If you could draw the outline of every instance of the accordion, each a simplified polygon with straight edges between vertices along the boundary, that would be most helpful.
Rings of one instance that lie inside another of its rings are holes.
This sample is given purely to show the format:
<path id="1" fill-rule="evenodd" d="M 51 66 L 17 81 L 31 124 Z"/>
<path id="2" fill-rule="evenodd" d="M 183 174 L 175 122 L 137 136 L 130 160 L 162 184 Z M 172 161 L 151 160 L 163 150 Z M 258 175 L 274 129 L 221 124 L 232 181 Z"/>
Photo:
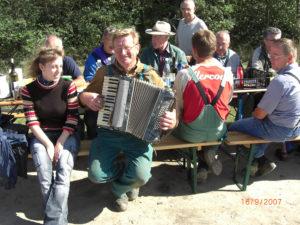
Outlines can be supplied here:
<path id="1" fill-rule="evenodd" d="M 104 105 L 98 114 L 97 125 L 101 127 L 128 133 L 146 142 L 154 142 L 159 140 L 161 136 L 161 132 L 159 124 L 160 117 L 168 110 L 172 107 L 175 99 L 173 92 L 165 89 L 160 88 L 149 83 L 138 79 L 124 76 L 117 77 L 113 76 L 105 76 L 103 84 L 102 94 L 104 98 Z"/>

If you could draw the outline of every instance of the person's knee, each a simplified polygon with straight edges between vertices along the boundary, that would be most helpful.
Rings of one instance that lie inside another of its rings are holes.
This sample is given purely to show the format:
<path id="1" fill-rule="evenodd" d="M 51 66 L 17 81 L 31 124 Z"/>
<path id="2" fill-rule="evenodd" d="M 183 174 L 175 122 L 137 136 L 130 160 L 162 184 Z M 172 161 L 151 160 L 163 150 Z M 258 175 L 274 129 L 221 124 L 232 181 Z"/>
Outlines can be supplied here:
<path id="1" fill-rule="evenodd" d="M 58 170 L 57 168 L 56 177 L 56 183 L 62 185 L 68 186 L 70 183 L 70 179 L 72 168 L 73 168 L 72 165 L 67 164 L 65 165 L 64 166 L 59 168 Z"/>
<path id="2" fill-rule="evenodd" d="M 139 170 L 138 168 L 135 174 L 135 180 L 133 186 L 135 187 L 139 187 L 145 185 L 151 177 L 151 173 L 150 170 L 152 169 L 148 168 L 150 169 L 146 168 L 148 169 L 143 168 L 139 168 Z"/>
<path id="3" fill-rule="evenodd" d="M 90 169 L 88 172 L 88 177 L 91 182 L 96 183 L 103 183 L 102 175 L 101 177 L 99 174 L 99 172 L 95 171 Z"/>

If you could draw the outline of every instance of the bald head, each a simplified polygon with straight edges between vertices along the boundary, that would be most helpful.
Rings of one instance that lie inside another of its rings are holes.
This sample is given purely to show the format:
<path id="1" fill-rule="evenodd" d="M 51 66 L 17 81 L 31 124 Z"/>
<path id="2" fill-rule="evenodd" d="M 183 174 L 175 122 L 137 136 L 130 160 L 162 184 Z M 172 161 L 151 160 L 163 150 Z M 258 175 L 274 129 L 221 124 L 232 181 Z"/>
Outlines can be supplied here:
<path id="1" fill-rule="evenodd" d="M 222 56 L 226 55 L 227 52 L 229 48 L 230 44 L 230 36 L 228 31 L 224 30 L 216 33 L 217 44 L 217 48 L 216 51 L 218 55 Z"/>
<path id="2" fill-rule="evenodd" d="M 50 48 L 56 48 L 62 50 L 63 48 L 62 39 L 55 35 L 48 35 L 46 38 L 45 43 L 45 47 Z"/>
<path id="3" fill-rule="evenodd" d="M 186 22 L 191 22 L 195 17 L 195 2 L 192 0 L 184 0 L 186 1 L 182 1 L 180 7 L 182 15 L 184 18 Z"/>

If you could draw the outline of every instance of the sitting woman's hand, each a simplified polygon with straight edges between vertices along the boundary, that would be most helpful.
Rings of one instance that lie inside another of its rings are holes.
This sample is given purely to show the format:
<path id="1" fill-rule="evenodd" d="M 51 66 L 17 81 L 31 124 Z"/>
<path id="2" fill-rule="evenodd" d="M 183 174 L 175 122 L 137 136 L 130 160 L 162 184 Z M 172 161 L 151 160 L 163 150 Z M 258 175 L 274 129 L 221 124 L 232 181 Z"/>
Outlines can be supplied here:
<path id="1" fill-rule="evenodd" d="M 173 129 L 176 125 L 176 111 L 175 109 L 172 111 L 166 111 L 162 117 L 160 119 L 160 126 L 161 130 L 166 130 Z"/>
<path id="2" fill-rule="evenodd" d="M 45 146 L 48 154 L 51 161 L 53 161 L 54 157 L 54 144 L 53 146 L 52 142 L 50 142 Z"/>
<path id="3" fill-rule="evenodd" d="M 53 163 L 56 164 L 58 162 L 60 151 L 63 150 L 63 144 L 58 141 L 57 142 L 54 148 L 54 154 Z"/>

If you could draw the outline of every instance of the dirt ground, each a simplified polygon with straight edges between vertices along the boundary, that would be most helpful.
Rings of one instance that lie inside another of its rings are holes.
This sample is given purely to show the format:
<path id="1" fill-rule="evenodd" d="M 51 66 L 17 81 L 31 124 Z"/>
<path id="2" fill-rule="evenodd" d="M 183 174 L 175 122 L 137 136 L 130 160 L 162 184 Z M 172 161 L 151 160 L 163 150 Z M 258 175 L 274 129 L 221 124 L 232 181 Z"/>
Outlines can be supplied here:
<path id="1" fill-rule="evenodd" d="M 122 213 L 114 211 L 112 202 L 113 198 L 110 191 L 110 184 L 96 185 L 87 180 L 87 157 L 81 157 L 77 160 L 77 164 L 72 174 L 71 190 L 69 200 L 69 224 L 110 225 L 181 225 L 240 224 L 247 225 L 260 224 L 271 225 L 300 224 L 300 181 L 300 152 L 295 152 L 291 154 L 288 161 L 278 162 L 276 171 L 265 177 L 253 179 L 246 192 L 240 192 L 232 180 L 233 161 L 226 155 L 222 154 L 223 172 L 220 176 L 210 176 L 206 183 L 198 185 L 198 194 L 192 194 L 191 189 L 187 181 L 186 171 L 174 160 L 179 156 L 172 152 L 160 152 L 154 158 L 151 180 L 141 190 L 140 197 L 135 201 L 130 203 L 127 211 Z M 32 161 L 29 161 L 29 174 L 28 179 L 19 179 L 16 188 L 12 190 L 5 190 L 0 186 L 0 225 L 29 225 L 42 224 L 41 199 L 39 187 L 35 171 L 32 167 Z M 277 160 L 273 155 L 274 151 L 269 153 L 272 159 Z"/>

